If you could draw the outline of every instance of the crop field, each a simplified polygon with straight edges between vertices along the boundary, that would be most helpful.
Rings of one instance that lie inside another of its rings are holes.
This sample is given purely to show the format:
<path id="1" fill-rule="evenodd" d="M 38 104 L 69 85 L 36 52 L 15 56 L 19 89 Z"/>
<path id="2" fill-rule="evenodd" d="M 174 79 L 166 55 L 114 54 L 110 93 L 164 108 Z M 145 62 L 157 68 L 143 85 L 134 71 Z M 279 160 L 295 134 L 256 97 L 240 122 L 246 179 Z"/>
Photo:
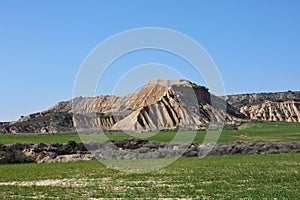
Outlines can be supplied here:
<path id="1" fill-rule="evenodd" d="M 2 199 L 78 199 L 121 198 L 183 198 L 206 199 L 298 199 L 300 195 L 300 154 L 287 154 L 283 155 L 241 156 L 207 157 L 203 159 L 194 158 L 190 159 L 179 159 L 171 165 L 165 168 L 145 174 L 128 174 L 110 169 L 100 162 L 96 161 L 90 162 L 38 164 L 0 165 L 0 195 Z"/>
<path id="2" fill-rule="evenodd" d="M 136 199 L 181 198 L 204 199 L 298 199 L 300 195 L 300 154 L 281 154 L 277 155 L 225 156 L 198 158 L 180 158 L 167 167 L 148 173 L 127 173 L 111 169 L 101 162 L 97 161 L 66 163 L 55 163 L 0 165 L 0 199 L 96 199 L 117 198 Z M 227 130 L 223 131 L 218 143 L 224 143 L 237 140 L 244 141 L 300 141 L 300 123 L 277 123 L 256 123 L 244 124 L 237 130 Z M 80 136 L 76 135 L 0 135 L 0 142 L 7 144 L 17 142 L 51 143 L 53 142 L 64 143 L 69 140 L 80 141 Z M 138 137 L 147 138 L 154 141 L 167 142 L 171 140 L 176 133 L 164 132 L 152 136 L 146 134 L 124 135 L 126 134 L 106 135 L 111 139 L 121 139 L 131 137 Z M 142 165 L 159 162 L 159 158 L 151 160 L 136 160 Z M 195 141 L 201 143 L 206 133 L 201 131 L 196 134 Z M 130 160 L 119 161 L 119 165 L 126 165 Z M 105 161 L 109 164 L 115 161 Z"/>
<path id="3" fill-rule="evenodd" d="M 268 142 L 291 141 L 300 141 L 300 123 L 278 122 L 269 122 L 267 123 L 252 123 L 244 124 L 237 130 L 224 130 L 221 135 L 217 143 L 224 143 L 232 141 L 263 141 Z M 9 144 L 19 142 L 48 143 L 56 142 L 61 143 L 65 143 L 69 140 L 81 141 L 82 137 L 85 141 L 85 138 L 99 140 L 99 136 L 83 135 L 80 136 L 76 134 L 47 135 L 37 135 L 29 134 L 11 135 L 5 134 L 0 136 L 0 143 Z M 105 135 L 109 138 L 115 140 L 134 137 L 141 138 L 148 138 L 149 140 L 161 142 L 168 142 L 172 140 L 177 133 L 171 132 L 161 132 L 156 134 L 151 133 L 135 134 L 125 135 L 127 134 L 113 134 Z M 205 131 L 198 131 L 195 136 L 194 141 L 201 144 L 206 134 Z M 185 135 L 194 134 L 193 132 L 186 132 L 180 135 L 183 136 L 182 140 L 185 140 Z M 100 141 L 106 139 L 106 137 L 100 137 Z"/>

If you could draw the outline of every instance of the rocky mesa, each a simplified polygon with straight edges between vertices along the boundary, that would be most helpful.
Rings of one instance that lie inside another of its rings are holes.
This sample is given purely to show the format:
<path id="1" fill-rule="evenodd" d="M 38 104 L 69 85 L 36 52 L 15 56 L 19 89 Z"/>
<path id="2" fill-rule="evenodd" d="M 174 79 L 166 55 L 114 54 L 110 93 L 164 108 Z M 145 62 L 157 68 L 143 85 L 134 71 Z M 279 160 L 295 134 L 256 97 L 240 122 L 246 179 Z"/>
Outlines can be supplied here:
<path id="1" fill-rule="evenodd" d="M 211 121 L 219 122 L 224 121 L 227 126 L 234 127 L 251 120 L 270 121 L 283 121 L 300 122 L 300 92 L 263 93 L 259 94 L 252 94 L 232 95 L 225 97 L 218 97 L 210 93 L 208 89 L 193 83 L 187 80 L 154 80 L 149 82 L 135 94 L 131 94 L 124 96 L 113 96 L 113 95 L 93 97 L 77 97 L 69 101 L 60 102 L 47 110 L 22 117 L 16 121 L 0 123 L 0 133 L 71 133 L 76 132 L 76 129 L 89 129 L 102 130 L 110 132 L 128 131 L 133 132 L 145 132 L 170 130 L 201 130 L 206 128 Z"/>
<path id="2" fill-rule="evenodd" d="M 226 97 L 227 102 L 236 108 L 242 113 L 252 120 L 265 121 L 279 121 L 296 122 L 300 122 L 300 92 L 295 92 L 289 91 L 287 92 L 269 93 L 251 94 L 231 95 Z"/>

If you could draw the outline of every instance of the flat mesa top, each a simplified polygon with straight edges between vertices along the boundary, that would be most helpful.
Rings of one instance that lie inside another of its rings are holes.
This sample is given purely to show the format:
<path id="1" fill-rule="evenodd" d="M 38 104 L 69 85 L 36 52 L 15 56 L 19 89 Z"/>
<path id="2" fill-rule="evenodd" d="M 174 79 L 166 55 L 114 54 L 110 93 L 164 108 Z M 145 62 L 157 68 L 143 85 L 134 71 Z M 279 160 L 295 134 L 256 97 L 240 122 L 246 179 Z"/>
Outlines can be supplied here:
<path id="1" fill-rule="evenodd" d="M 191 82 L 191 81 L 185 79 L 173 80 L 168 80 L 157 79 L 149 81 L 147 85 L 151 84 L 160 85 L 168 87 L 176 86 L 189 87 L 203 87 Z"/>

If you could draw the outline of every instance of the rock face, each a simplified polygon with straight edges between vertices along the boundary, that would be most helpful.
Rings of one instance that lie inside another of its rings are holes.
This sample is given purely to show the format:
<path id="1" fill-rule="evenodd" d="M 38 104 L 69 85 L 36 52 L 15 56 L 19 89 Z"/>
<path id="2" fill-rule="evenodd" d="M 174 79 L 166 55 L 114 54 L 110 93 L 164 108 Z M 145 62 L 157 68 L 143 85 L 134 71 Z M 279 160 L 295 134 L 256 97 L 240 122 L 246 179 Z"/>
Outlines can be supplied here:
<path id="1" fill-rule="evenodd" d="M 300 122 L 300 101 L 287 101 L 283 102 L 268 102 L 256 105 L 251 105 L 241 106 L 240 111 L 244 114 L 248 116 L 253 120 L 268 121 L 279 121 L 296 122 Z"/>
<path id="2" fill-rule="evenodd" d="M 296 122 L 300 122 L 300 92 L 281 92 L 279 93 L 271 93 L 251 94 L 237 95 L 233 95 L 226 97 L 227 102 L 236 107 L 242 113 L 252 120 L 267 121 L 279 121 Z"/>
<path id="3" fill-rule="evenodd" d="M 22 117 L 18 120 L 14 122 L 6 123 L 2 125 L 0 125 L 0 133 L 53 133 L 53 134 L 61 132 L 69 133 L 71 132 L 75 132 L 75 129 L 73 125 L 73 121 L 72 114 L 67 112 L 60 112 L 44 111 L 46 112 L 42 112 L 33 114 L 23 117 Z"/>
<path id="4" fill-rule="evenodd" d="M 188 130 L 195 130 L 203 128 L 211 121 L 221 121 L 221 119 L 226 118 L 228 122 L 240 122 L 244 120 L 245 116 L 229 105 L 222 99 L 210 94 L 207 88 L 196 85 L 186 80 L 173 81 L 155 80 L 145 85 L 138 93 L 123 97 L 108 96 L 103 102 L 102 97 L 98 97 L 98 99 L 88 103 L 89 106 L 86 106 L 86 99 L 78 99 L 74 102 L 75 120 L 74 120 L 77 127 L 89 125 L 91 127 L 101 127 L 112 131 L 116 131 L 120 130 L 134 132 L 143 132 L 165 130 L 175 130 L 179 129 Z M 215 105 L 213 110 L 211 99 L 213 99 Z M 222 105 L 224 108 L 222 111 Z"/>
<path id="5" fill-rule="evenodd" d="M 61 102 L 45 111 L 22 117 L 18 121 L 10 122 L 0 123 L 0 133 L 68 133 L 76 132 L 76 129 L 101 129 L 105 131 L 114 132 L 122 131 L 137 132 L 144 132 L 170 130 L 201 130 L 206 128 L 211 121 L 220 121 L 225 120 L 228 127 L 235 127 L 244 122 L 252 120 L 269 121 L 283 121 L 300 122 L 299 108 L 300 96 L 300 92 L 263 93 L 259 94 L 251 94 L 233 95 L 225 97 L 217 97 L 209 93 L 208 89 L 185 80 L 169 81 L 171 80 L 153 80 L 144 86 L 138 93 L 120 97 L 116 96 L 80 97 L 75 98 L 70 101 Z"/>
<path id="6" fill-rule="evenodd" d="M 59 103 L 44 112 L 36 113 L 28 116 L 22 117 L 17 121 L 6 124 L 0 125 L 0 132 L 9 133 L 50 133 L 73 132 L 78 128 L 100 128 L 107 131 L 120 131 L 143 132 L 167 130 L 175 130 L 179 129 L 188 130 L 204 129 L 212 120 L 217 121 L 224 119 L 230 124 L 240 123 L 246 120 L 246 116 L 233 107 L 227 104 L 224 100 L 209 93 L 207 88 L 197 85 L 186 80 L 169 81 L 167 80 L 154 80 L 145 85 L 138 93 L 120 97 L 112 96 L 86 97 L 88 98 L 79 97 L 69 101 Z"/>

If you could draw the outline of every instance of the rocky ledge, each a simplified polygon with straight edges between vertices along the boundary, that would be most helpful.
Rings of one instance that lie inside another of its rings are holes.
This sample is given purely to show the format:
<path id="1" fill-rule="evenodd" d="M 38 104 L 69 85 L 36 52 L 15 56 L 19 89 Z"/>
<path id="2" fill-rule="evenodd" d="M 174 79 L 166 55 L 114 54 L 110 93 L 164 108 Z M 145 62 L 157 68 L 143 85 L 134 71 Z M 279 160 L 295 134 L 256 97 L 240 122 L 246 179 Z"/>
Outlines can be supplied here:
<path id="1" fill-rule="evenodd" d="M 127 159 L 144 159 L 157 158 L 188 157 L 204 156 L 205 150 L 211 149 L 207 156 L 240 155 L 278 154 L 283 153 L 300 153 L 300 142 L 280 142 L 276 143 L 256 142 L 232 142 L 224 144 L 209 144 L 203 145 L 195 143 L 187 144 L 162 143 L 149 141 L 144 139 L 123 139 L 125 140 L 109 141 L 101 143 L 92 142 L 90 143 L 86 143 L 71 141 L 65 144 L 60 144 L 56 143 L 48 144 L 17 143 L 9 145 L 0 144 L 0 164 L 29 163 L 73 162 L 80 161 L 96 160 L 97 159 L 104 160 Z"/>

